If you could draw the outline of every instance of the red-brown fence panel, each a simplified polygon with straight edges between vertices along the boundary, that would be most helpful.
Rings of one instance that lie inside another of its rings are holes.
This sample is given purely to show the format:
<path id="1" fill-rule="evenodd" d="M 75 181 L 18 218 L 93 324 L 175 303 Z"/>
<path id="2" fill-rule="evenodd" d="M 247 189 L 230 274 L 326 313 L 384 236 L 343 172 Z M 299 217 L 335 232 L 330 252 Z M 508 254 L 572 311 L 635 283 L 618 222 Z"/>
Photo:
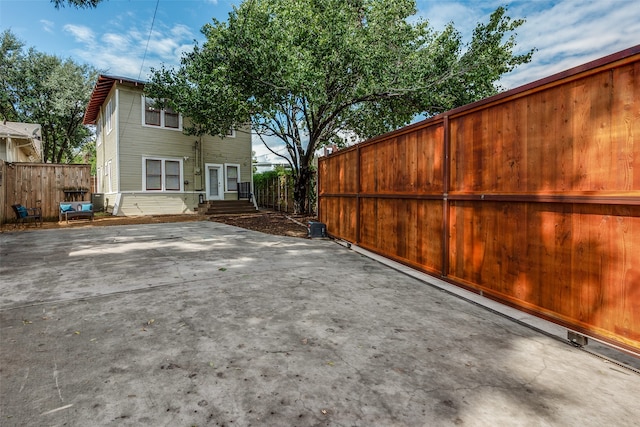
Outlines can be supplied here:
<path id="1" fill-rule="evenodd" d="M 640 155 L 640 45 L 543 80 L 446 113 L 320 159 L 319 165 L 320 220 L 327 223 L 329 233 L 385 256 L 578 331 L 635 351 L 640 352 L 640 174 L 633 164 Z"/>

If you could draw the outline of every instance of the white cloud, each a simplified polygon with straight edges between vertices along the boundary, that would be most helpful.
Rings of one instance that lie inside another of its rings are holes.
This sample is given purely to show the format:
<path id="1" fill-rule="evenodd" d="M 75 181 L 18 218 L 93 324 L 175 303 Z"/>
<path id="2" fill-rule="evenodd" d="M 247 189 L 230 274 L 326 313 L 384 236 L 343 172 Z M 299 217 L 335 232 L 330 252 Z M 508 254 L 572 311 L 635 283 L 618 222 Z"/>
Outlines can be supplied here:
<path id="1" fill-rule="evenodd" d="M 148 30 L 143 27 L 147 24 L 132 21 L 126 30 L 118 31 L 115 26 L 109 26 L 110 31 L 97 36 L 89 27 L 69 24 L 64 27 L 65 31 L 73 35 L 80 46 L 73 50 L 75 56 L 91 64 L 103 72 L 128 77 L 146 79 L 152 68 L 159 69 L 163 63 L 169 66 L 178 65 L 182 54 L 193 49 L 194 34 L 187 26 L 180 24 L 169 27 L 163 26 L 162 22 L 156 22 L 150 37 Z"/>
<path id="2" fill-rule="evenodd" d="M 611 2 L 567 0 L 557 1 L 551 8 L 536 10 L 536 2 L 523 3 L 515 9 L 520 16 L 526 15 L 528 21 L 518 30 L 517 43 L 524 51 L 533 48 L 537 49 L 531 63 L 523 65 L 503 78 L 501 83 L 508 89 L 537 80 L 633 46 L 638 43 L 640 31 L 640 2 L 621 0 Z"/>
<path id="3" fill-rule="evenodd" d="M 500 84 L 508 89 L 528 83 L 605 56 L 638 44 L 640 32 L 640 2 L 633 0 L 615 0 L 609 1 L 587 0 L 522 1 L 517 0 L 507 3 L 507 14 L 514 19 L 525 18 L 526 22 L 516 30 L 517 53 L 523 53 L 536 48 L 531 63 L 522 65 L 501 79 Z M 486 22 L 491 12 L 507 2 L 496 0 L 481 2 L 446 1 L 442 2 L 418 0 L 419 15 L 428 20 L 434 30 L 441 31 L 447 23 L 452 22 L 462 35 L 465 42 L 470 40 L 473 28 L 480 22 Z"/>
<path id="4" fill-rule="evenodd" d="M 170 31 L 171 35 L 178 38 L 183 39 L 187 38 L 189 39 L 193 39 L 193 33 L 189 27 L 185 25 L 179 24 L 178 24 L 171 28 Z"/>
<path id="5" fill-rule="evenodd" d="M 42 19 L 39 21 L 42 25 L 42 29 L 46 32 L 54 34 L 53 33 L 54 23 L 51 21 L 44 19 Z"/>
<path id="6" fill-rule="evenodd" d="M 66 24 L 63 28 L 66 32 L 70 33 L 78 42 L 85 44 L 94 44 L 95 38 L 93 31 L 89 28 L 85 26 L 69 24 Z"/>
<path id="7" fill-rule="evenodd" d="M 129 38 L 124 35 L 113 33 L 105 33 L 101 39 L 104 44 L 105 42 L 105 48 L 110 49 L 114 49 L 120 51 L 125 51 L 123 52 L 129 51 L 130 43 Z"/>
<path id="8" fill-rule="evenodd" d="M 264 144 L 258 135 L 252 134 L 252 149 L 255 153 L 256 159 L 260 162 L 281 163 L 286 161 L 280 157 L 272 153 Z M 277 153 L 289 157 L 284 142 L 275 137 L 263 137 L 271 149 Z"/>
<path id="9" fill-rule="evenodd" d="M 157 38 L 153 37 L 149 40 L 148 47 L 148 54 L 153 55 L 157 55 L 164 59 L 169 59 L 172 63 L 175 59 L 173 53 L 178 46 L 174 40 L 170 38 Z"/>

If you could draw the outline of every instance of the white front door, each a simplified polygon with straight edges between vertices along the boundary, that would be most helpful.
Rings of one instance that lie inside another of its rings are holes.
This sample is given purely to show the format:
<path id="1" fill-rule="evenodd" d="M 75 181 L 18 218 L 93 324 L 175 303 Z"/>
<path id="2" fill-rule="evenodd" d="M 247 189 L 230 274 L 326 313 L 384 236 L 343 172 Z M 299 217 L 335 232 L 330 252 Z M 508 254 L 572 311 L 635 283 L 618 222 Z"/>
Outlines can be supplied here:
<path id="1" fill-rule="evenodd" d="M 223 179 L 223 172 L 222 165 L 212 164 L 206 164 L 206 200 L 224 200 Z"/>

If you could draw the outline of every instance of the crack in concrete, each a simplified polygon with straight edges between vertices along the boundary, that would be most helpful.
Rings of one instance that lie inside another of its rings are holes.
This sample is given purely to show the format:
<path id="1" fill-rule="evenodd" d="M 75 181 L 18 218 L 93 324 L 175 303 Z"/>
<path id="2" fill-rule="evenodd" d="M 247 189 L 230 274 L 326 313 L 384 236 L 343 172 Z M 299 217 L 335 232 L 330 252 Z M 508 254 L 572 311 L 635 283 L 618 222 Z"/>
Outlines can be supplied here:
<path id="1" fill-rule="evenodd" d="M 64 402 L 64 399 L 62 398 L 61 391 L 59 384 L 58 377 L 57 363 L 54 355 L 54 367 L 53 376 L 55 380 L 55 383 L 58 394 L 59 397 L 61 402 Z"/>

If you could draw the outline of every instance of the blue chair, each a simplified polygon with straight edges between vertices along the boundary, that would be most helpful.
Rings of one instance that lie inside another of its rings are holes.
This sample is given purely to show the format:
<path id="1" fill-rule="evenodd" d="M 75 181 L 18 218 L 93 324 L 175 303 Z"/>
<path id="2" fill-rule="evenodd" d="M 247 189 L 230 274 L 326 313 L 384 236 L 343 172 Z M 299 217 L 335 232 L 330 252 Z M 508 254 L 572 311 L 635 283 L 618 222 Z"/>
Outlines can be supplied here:
<path id="1" fill-rule="evenodd" d="M 33 220 L 37 227 L 37 222 L 39 222 L 41 227 L 43 222 L 42 213 L 40 208 L 26 208 L 20 204 L 11 205 L 16 215 L 16 220 L 15 227 L 19 223 L 25 223 L 29 221 Z"/>

